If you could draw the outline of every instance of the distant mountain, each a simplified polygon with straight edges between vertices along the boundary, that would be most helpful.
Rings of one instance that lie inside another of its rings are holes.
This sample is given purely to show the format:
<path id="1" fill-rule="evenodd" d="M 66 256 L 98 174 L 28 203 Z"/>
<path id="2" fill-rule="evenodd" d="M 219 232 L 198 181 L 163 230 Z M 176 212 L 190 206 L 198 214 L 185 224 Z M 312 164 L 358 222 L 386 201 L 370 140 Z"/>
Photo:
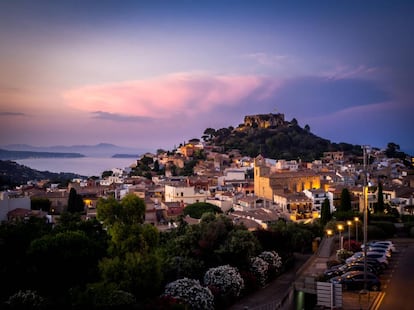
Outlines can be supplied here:
<path id="1" fill-rule="evenodd" d="M 145 149 L 118 146 L 113 144 L 105 143 L 100 143 L 95 145 L 76 145 L 68 146 L 60 145 L 45 147 L 41 147 L 33 146 L 25 144 L 13 144 L 2 146 L 0 147 L 6 150 L 21 151 L 43 152 L 70 153 L 79 153 L 89 157 L 111 157 L 115 154 L 142 154 L 149 151 Z"/>
<path id="2" fill-rule="evenodd" d="M 34 180 L 49 180 L 52 182 L 60 183 L 75 178 L 85 178 L 87 177 L 72 173 L 54 173 L 47 171 L 41 171 L 35 170 L 25 166 L 18 164 L 13 161 L 6 161 L 0 160 L 0 186 L 3 187 L 19 185 L 25 184 L 29 181 Z"/>
<path id="3" fill-rule="evenodd" d="M 28 151 L 24 151 L 6 150 L 0 149 L 0 160 L 15 160 L 33 158 L 74 158 L 85 157 L 85 156 L 79 153 L 70 153 L 48 152 L 42 152 Z"/>
<path id="4" fill-rule="evenodd" d="M 111 157 L 114 158 L 135 158 L 135 159 L 139 157 L 139 155 L 135 154 L 115 154 Z"/>

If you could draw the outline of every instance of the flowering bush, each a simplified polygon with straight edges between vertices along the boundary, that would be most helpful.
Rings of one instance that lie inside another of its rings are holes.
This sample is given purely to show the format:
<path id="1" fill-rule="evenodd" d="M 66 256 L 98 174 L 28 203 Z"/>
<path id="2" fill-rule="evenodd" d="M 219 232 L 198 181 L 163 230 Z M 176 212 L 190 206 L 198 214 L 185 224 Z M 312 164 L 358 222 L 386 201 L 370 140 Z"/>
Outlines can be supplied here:
<path id="1" fill-rule="evenodd" d="M 259 257 L 252 257 L 250 263 L 250 270 L 254 275 L 256 278 L 259 285 L 264 286 L 267 280 L 269 265 L 266 261 Z"/>
<path id="2" fill-rule="evenodd" d="M 344 261 L 349 257 L 353 255 L 353 252 L 349 251 L 345 249 L 338 249 L 336 255 L 338 260 L 343 261 Z"/>
<path id="3" fill-rule="evenodd" d="M 257 257 L 261 258 L 269 264 L 269 268 L 274 269 L 276 272 L 279 271 L 282 265 L 282 260 L 278 253 L 274 251 L 264 251 Z"/>
<path id="4" fill-rule="evenodd" d="M 169 296 L 180 300 L 189 305 L 193 309 L 214 309 L 214 298 L 209 288 L 201 286 L 200 282 L 196 280 L 187 278 L 183 278 L 167 284 L 164 291 L 164 296 Z"/>
<path id="5" fill-rule="evenodd" d="M 37 292 L 29 290 L 23 291 L 21 290 L 16 293 L 15 294 L 10 296 L 6 303 L 9 307 L 11 309 L 41 309 L 46 306 L 46 302 L 44 298 L 37 294 Z"/>
<path id="6" fill-rule="evenodd" d="M 209 269 L 205 274 L 204 279 L 204 284 L 209 287 L 212 291 L 218 295 L 232 298 L 239 296 L 241 291 L 244 287 L 244 282 L 240 274 L 237 269 L 229 265 L 225 265 L 214 268 Z"/>

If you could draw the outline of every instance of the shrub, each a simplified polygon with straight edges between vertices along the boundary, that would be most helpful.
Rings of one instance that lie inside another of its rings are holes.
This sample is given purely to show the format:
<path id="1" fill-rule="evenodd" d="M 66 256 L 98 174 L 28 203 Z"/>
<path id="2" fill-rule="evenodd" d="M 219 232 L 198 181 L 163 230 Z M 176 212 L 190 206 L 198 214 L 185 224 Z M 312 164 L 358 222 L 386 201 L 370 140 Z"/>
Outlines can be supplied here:
<path id="1" fill-rule="evenodd" d="M 8 300 L 6 302 L 7 307 L 10 309 L 42 309 L 46 308 L 46 300 L 42 297 L 35 291 L 27 290 L 25 291 L 21 290 L 16 293 L 15 294 L 10 296 Z"/>
<path id="2" fill-rule="evenodd" d="M 204 284 L 210 288 L 213 292 L 222 297 L 227 297 L 232 299 L 240 295 L 241 291 L 244 287 L 244 282 L 240 274 L 237 269 L 229 265 L 225 265 L 214 268 L 209 269 L 205 274 L 204 279 Z"/>
<path id="3" fill-rule="evenodd" d="M 180 300 L 191 307 L 191 309 L 214 309 L 214 298 L 209 288 L 203 287 L 198 280 L 191 279 L 187 278 L 183 278 L 167 284 L 163 295 L 171 297 Z"/>
<path id="4" fill-rule="evenodd" d="M 268 278 L 275 278 L 278 273 L 280 272 L 282 265 L 282 260 L 278 253 L 275 251 L 265 251 L 260 254 L 257 256 L 261 258 L 269 264 L 268 271 Z"/>
<path id="5" fill-rule="evenodd" d="M 368 239 L 386 239 L 387 237 L 385 232 L 380 227 L 372 225 L 368 225 L 367 230 L 368 235 Z"/>
<path id="6" fill-rule="evenodd" d="M 272 269 L 276 269 L 274 270 L 279 271 L 282 265 L 282 260 L 278 253 L 274 251 L 265 251 L 258 255 L 259 258 L 261 258 L 269 264 L 269 268 Z"/>
<path id="7" fill-rule="evenodd" d="M 254 275 L 256 277 L 257 281 L 258 284 L 263 287 L 266 283 L 268 276 L 269 265 L 266 261 L 259 257 L 252 257 L 250 263 L 250 270 Z"/>
<path id="8" fill-rule="evenodd" d="M 394 224 L 390 222 L 384 221 L 377 222 L 371 221 L 371 224 L 379 228 L 385 233 L 386 237 L 386 238 L 393 237 L 396 233 L 396 228 Z"/>
<path id="9" fill-rule="evenodd" d="M 340 261 L 344 261 L 349 257 L 353 255 L 353 252 L 349 251 L 345 249 L 339 249 L 341 250 L 337 250 L 337 254 L 336 255 L 338 260 Z"/>
<path id="10" fill-rule="evenodd" d="M 414 227 L 411 227 L 409 233 L 409 237 L 414 237 Z"/>

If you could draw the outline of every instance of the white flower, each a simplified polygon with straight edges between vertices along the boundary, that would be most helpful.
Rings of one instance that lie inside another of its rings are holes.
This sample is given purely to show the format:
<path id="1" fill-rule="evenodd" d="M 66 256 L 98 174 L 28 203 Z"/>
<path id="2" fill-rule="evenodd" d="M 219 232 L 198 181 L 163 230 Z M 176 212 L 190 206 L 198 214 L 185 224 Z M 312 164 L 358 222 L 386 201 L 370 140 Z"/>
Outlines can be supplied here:
<path id="1" fill-rule="evenodd" d="M 268 273 L 269 265 L 266 261 L 259 257 L 255 257 L 251 258 L 250 270 L 255 276 L 258 282 L 261 286 L 264 286 L 266 282 Z"/>
<path id="2" fill-rule="evenodd" d="M 179 279 L 166 285 L 164 293 L 165 296 L 170 296 L 177 299 L 181 300 L 185 303 L 189 305 L 193 309 L 207 309 L 214 309 L 214 299 L 213 295 L 209 289 L 205 287 L 201 286 L 200 282 L 197 280 L 186 278 L 182 278 L 184 279 Z"/>
<path id="3" fill-rule="evenodd" d="M 279 270 L 282 265 L 282 260 L 278 253 L 274 251 L 263 251 L 258 257 L 262 258 L 264 260 L 269 264 L 269 268 L 271 268 L 277 271 L 279 271 Z"/>
<path id="4" fill-rule="evenodd" d="M 209 287 L 213 287 L 216 288 L 221 296 L 235 297 L 239 296 L 241 291 L 244 287 L 244 282 L 240 274 L 237 269 L 228 265 L 224 265 L 218 267 L 209 269 L 205 274 L 204 279 L 204 284 Z"/>
<path id="5" fill-rule="evenodd" d="M 14 307 L 33 307 L 33 309 L 40 307 L 45 304 L 45 299 L 39 295 L 38 295 L 36 291 L 27 290 L 25 291 L 20 290 L 20 291 L 9 297 L 9 298 L 6 302 L 9 306 Z"/>

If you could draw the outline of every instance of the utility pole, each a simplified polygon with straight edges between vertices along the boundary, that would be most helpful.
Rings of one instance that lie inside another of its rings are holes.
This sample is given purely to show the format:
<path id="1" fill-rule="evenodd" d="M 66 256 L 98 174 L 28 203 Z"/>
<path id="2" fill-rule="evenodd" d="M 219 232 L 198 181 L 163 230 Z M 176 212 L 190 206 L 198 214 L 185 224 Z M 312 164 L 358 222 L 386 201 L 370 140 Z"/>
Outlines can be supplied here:
<path id="1" fill-rule="evenodd" d="M 363 150 L 363 164 L 365 177 L 364 175 L 363 197 L 364 198 L 363 219 L 363 233 L 364 255 L 364 288 L 363 290 L 365 294 L 367 291 L 367 239 L 367 235 L 368 213 L 368 188 L 369 184 L 368 183 L 367 160 L 367 151 L 369 148 L 369 146 L 366 145 L 362 146 Z"/>

